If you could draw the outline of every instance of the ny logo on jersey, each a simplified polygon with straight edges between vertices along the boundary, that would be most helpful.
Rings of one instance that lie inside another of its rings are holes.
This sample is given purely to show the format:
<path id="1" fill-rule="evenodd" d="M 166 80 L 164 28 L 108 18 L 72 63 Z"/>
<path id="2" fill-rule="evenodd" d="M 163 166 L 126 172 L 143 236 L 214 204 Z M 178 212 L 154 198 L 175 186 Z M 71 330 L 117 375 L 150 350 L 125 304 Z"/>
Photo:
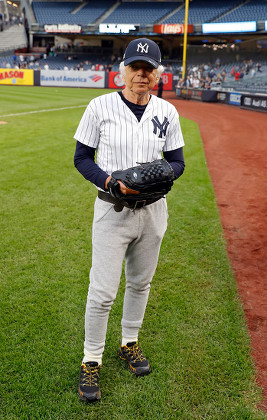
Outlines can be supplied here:
<path id="1" fill-rule="evenodd" d="M 159 129 L 159 138 L 162 138 L 162 135 L 166 136 L 166 131 L 169 124 L 168 118 L 164 117 L 164 120 L 162 124 L 159 121 L 158 117 L 156 116 L 154 116 L 152 120 L 151 120 L 154 126 L 154 128 L 153 133 L 155 134 L 157 133 L 157 129 Z"/>
<path id="2" fill-rule="evenodd" d="M 148 50 L 149 46 L 146 42 L 143 46 L 142 43 L 139 43 L 137 46 L 137 50 L 139 53 L 139 49 L 141 53 L 148 53 Z"/>

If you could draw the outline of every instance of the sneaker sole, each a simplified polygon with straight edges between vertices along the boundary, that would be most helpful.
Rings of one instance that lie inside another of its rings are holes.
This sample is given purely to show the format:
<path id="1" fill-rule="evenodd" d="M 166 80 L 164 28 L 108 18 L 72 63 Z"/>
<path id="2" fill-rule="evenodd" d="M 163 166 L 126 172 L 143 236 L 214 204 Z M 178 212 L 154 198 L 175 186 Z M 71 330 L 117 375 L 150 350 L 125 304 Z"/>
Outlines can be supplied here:
<path id="1" fill-rule="evenodd" d="M 121 359 L 125 361 L 128 365 L 130 372 L 136 376 L 145 376 L 151 373 L 151 368 L 149 364 L 148 367 L 144 369 L 144 368 L 139 369 L 139 370 L 132 367 L 131 365 L 123 355 L 119 352 L 118 354 L 120 358 Z"/>
<path id="2" fill-rule="evenodd" d="M 101 395 L 100 391 L 97 393 L 93 394 L 91 395 L 93 396 L 89 397 L 84 396 L 84 395 L 80 390 L 79 388 L 78 392 L 78 396 L 82 401 L 91 403 L 99 401 L 101 399 Z"/>

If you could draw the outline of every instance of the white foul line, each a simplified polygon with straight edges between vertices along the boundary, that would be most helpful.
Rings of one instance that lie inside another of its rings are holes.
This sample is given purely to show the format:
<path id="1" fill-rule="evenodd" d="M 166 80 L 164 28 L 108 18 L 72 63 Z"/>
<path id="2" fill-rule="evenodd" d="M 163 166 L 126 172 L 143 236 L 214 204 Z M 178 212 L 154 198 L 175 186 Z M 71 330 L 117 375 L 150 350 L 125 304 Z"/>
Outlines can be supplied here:
<path id="1" fill-rule="evenodd" d="M 62 110 L 78 108 L 82 107 L 86 107 L 88 104 L 84 105 L 80 105 L 68 107 L 57 108 L 47 109 L 32 111 L 24 112 L 20 113 L 8 114 L 4 115 L 0 115 L 0 118 L 5 117 L 9 117 L 23 115 L 38 113 L 45 112 L 58 111 Z"/>

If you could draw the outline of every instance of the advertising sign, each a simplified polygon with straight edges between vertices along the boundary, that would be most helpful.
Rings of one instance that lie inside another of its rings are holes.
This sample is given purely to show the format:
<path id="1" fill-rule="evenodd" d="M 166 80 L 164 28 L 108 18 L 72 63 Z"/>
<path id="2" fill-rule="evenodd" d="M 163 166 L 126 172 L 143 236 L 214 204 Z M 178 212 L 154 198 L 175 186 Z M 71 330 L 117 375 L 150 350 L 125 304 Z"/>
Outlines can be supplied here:
<path id="1" fill-rule="evenodd" d="M 111 72 L 113 71 L 109 72 L 109 88 L 117 89 L 123 89 L 125 86 L 120 73 L 118 72 Z M 161 78 L 162 76 L 163 84 L 163 90 L 172 90 L 173 73 L 162 73 Z M 158 88 L 157 84 L 154 88 L 156 91 Z"/>
<path id="2" fill-rule="evenodd" d="M 128 24 L 100 24 L 99 27 L 99 32 L 102 33 L 128 33 L 132 31 L 136 31 L 139 30 L 139 26 L 138 25 Z"/>
<path id="3" fill-rule="evenodd" d="M 34 83 L 34 74 L 33 70 L 25 69 L 14 69 L 0 68 L 0 84 L 15 85 L 33 85 Z"/>
<path id="4" fill-rule="evenodd" d="M 173 86 L 173 74 L 171 73 L 163 73 L 162 72 L 161 77 L 163 81 L 163 90 L 168 90 L 168 91 L 173 89 L 172 84 Z M 154 90 L 156 90 L 158 89 L 158 85 L 157 84 L 154 88 Z"/>
<path id="5" fill-rule="evenodd" d="M 123 81 L 120 73 L 118 72 L 111 71 L 110 73 L 109 71 L 109 82 L 108 87 L 111 88 L 115 89 L 118 88 L 120 89 L 125 87 L 124 81 Z"/>
<path id="6" fill-rule="evenodd" d="M 206 23 L 202 24 L 202 32 L 203 34 L 220 33 L 226 33 L 247 32 L 256 32 L 257 28 L 256 25 L 256 21 L 250 21 L 246 22 L 237 22 L 215 23 Z"/>
<path id="7" fill-rule="evenodd" d="M 197 100 L 201 101 L 202 99 L 202 90 L 196 89 L 191 89 L 191 97 L 193 100 Z"/>
<path id="8" fill-rule="evenodd" d="M 185 29 L 185 25 L 184 24 L 180 24 L 176 23 L 178 24 L 166 24 L 154 25 L 153 27 L 153 31 L 154 33 L 169 34 L 183 34 Z M 194 31 L 192 23 L 191 25 L 190 23 L 187 27 L 187 32 L 189 33 L 193 33 Z"/>
<path id="9" fill-rule="evenodd" d="M 228 92 L 218 92 L 217 95 L 218 100 L 220 103 L 224 103 L 229 104 L 230 93 Z"/>
<path id="10" fill-rule="evenodd" d="M 236 105 L 240 106 L 241 98 L 241 93 L 231 93 L 233 92 L 230 93 L 229 104 Z"/>
<path id="11" fill-rule="evenodd" d="M 52 33 L 81 33 L 81 26 L 76 24 L 71 25 L 69 24 L 54 24 L 48 25 L 44 25 L 44 28 L 45 32 Z"/>
<path id="12" fill-rule="evenodd" d="M 91 71 L 63 70 L 41 70 L 40 79 L 40 85 L 43 86 L 73 87 L 98 88 L 104 88 L 105 84 L 105 71 Z"/>
<path id="13" fill-rule="evenodd" d="M 258 111 L 262 111 L 267 112 L 267 97 L 265 96 L 257 96 L 244 94 L 241 98 L 241 107 L 244 108 Z"/>

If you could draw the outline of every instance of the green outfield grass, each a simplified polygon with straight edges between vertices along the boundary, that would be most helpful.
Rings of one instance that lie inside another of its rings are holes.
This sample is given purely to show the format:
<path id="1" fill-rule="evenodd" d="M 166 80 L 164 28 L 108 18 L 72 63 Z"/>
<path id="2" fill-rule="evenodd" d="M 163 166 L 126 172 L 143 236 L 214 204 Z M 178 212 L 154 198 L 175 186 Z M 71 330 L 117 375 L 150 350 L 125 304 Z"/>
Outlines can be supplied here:
<path id="1" fill-rule="evenodd" d="M 163 241 L 158 267 L 152 285 L 150 297 L 139 342 L 152 365 L 153 373 L 147 377 L 137 378 L 131 375 L 116 354 L 120 339 L 124 278 L 111 311 L 101 377 L 102 401 L 93 405 L 83 404 L 77 397 L 79 370 L 83 352 L 84 318 L 91 254 L 91 226 L 96 188 L 84 179 L 73 166 L 75 143 L 73 136 L 87 103 L 95 96 L 103 94 L 105 90 L 0 86 L 0 120 L 8 123 L 0 126 L 1 215 L 0 376 L 0 419 L 113 419 L 117 420 L 158 419 L 209 419 L 213 420 L 248 419 L 266 419 L 264 415 L 257 407 L 261 400 L 260 390 L 255 383 L 255 373 L 250 354 L 250 341 L 235 283 L 228 259 L 213 188 L 209 176 L 197 123 L 180 118 L 186 144 L 185 150 L 186 170 L 168 195 L 169 226 Z M 27 113 L 40 110 L 50 110 L 49 112 Z"/>

